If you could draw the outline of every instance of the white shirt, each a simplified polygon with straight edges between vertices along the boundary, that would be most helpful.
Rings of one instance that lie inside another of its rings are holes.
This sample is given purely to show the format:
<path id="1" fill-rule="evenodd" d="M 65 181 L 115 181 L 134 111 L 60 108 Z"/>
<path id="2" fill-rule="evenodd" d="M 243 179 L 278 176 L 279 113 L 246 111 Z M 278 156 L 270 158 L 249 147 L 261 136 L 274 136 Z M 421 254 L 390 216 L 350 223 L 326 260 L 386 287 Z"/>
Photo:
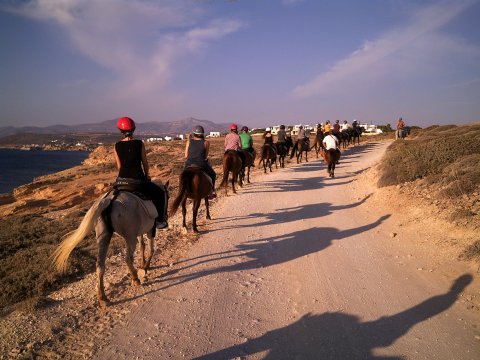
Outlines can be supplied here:
<path id="1" fill-rule="evenodd" d="M 348 130 L 351 126 L 350 124 L 346 123 L 345 123 L 341 125 L 341 129 L 342 131 L 344 130 Z"/>
<path id="2" fill-rule="evenodd" d="M 333 149 L 337 149 L 338 141 L 338 140 L 335 136 L 331 135 L 327 135 L 323 140 L 323 144 L 324 143 L 327 150 Z"/>

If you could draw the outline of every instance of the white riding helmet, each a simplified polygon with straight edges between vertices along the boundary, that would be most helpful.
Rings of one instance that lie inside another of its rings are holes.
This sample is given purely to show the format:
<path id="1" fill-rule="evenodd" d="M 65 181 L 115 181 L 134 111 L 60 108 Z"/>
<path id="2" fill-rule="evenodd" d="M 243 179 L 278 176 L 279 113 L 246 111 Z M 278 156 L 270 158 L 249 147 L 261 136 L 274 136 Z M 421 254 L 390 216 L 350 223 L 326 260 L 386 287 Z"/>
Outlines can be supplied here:
<path id="1" fill-rule="evenodd" d="M 272 130 L 271 129 L 270 127 L 269 127 L 268 127 L 265 129 L 267 132 Z"/>

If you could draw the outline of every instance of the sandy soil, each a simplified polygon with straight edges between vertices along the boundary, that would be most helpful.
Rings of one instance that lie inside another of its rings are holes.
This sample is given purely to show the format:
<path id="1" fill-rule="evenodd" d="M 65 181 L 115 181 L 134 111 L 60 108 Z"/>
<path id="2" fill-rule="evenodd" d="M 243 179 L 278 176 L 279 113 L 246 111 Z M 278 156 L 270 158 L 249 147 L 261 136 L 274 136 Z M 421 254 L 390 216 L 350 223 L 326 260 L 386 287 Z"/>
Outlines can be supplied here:
<path id="1" fill-rule="evenodd" d="M 158 247 L 170 242 L 175 244 L 168 253 L 158 254 L 141 287 L 130 288 L 121 254 L 111 257 L 107 270 L 107 293 L 114 302 L 110 308 L 98 309 L 95 298 L 95 277 L 91 275 L 51 295 L 51 303 L 33 313 L 12 313 L 0 323 L 4 353 L 1 358 L 30 358 L 163 359 L 169 358 L 242 359 L 353 359 L 376 358 L 440 359 L 478 359 L 480 355 L 480 286 L 476 264 L 457 261 L 459 250 L 477 235 L 471 231 L 463 231 L 432 216 L 427 205 L 402 195 L 400 188 L 375 188 L 376 170 L 373 165 L 379 161 L 388 143 L 372 143 L 345 151 L 334 180 L 327 178 L 324 164 L 317 160 L 264 175 L 255 174 L 250 185 L 246 186 L 236 195 L 221 198 L 213 207 L 211 221 L 200 220 L 201 237 L 182 234 L 178 216 L 169 232 L 158 236 Z"/>

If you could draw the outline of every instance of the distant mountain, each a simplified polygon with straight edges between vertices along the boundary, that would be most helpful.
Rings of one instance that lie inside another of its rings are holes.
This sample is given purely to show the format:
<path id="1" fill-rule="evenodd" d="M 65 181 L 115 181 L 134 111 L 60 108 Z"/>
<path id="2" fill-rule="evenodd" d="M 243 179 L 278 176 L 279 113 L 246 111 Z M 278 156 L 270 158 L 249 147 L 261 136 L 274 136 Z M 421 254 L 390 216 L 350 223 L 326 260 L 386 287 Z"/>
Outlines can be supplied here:
<path id="1" fill-rule="evenodd" d="M 200 125 L 204 127 L 207 134 L 211 131 L 228 132 L 230 124 L 224 123 L 218 124 L 208 120 L 202 120 L 191 117 L 182 120 L 167 122 L 157 122 L 137 123 L 137 129 L 136 134 L 143 135 L 156 135 L 161 136 L 182 134 L 191 132 L 195 126 Z M 32 126 L 24 127 L 0 127 L 0 138 L 13 135 L 29 133 L 32 134 L 61 134 L 84 133 L 117 133 L 116 123 L 118 119 L 114 119 L 96 123 L 91 123 L 76 125 L 55 125 L 44 127 L 36 127 Z"/>

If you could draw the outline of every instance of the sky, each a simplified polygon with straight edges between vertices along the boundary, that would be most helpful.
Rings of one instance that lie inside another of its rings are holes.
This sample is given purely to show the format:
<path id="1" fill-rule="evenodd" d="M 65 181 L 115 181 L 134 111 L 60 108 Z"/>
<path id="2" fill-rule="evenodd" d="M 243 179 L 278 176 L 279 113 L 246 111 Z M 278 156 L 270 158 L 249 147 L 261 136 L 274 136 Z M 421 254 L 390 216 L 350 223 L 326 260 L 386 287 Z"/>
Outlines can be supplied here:
<path id="1" fill-rule="evenodd" d="M 480 0 L 431 1 L 426 0 L 116 0 L 0 0 L 0 126 L 45 126 L 57 124 L 69 125 L 99 122 L 128 115 L 138 122 L 173 121 L 191 117 L 221 123 L 237 122 L 253 128 L 277 124 L 313 124 L 335 119 L 377 124 L 394 124 L 402 116 L 407 125 L 462 124 L 480 121 Z"/>

